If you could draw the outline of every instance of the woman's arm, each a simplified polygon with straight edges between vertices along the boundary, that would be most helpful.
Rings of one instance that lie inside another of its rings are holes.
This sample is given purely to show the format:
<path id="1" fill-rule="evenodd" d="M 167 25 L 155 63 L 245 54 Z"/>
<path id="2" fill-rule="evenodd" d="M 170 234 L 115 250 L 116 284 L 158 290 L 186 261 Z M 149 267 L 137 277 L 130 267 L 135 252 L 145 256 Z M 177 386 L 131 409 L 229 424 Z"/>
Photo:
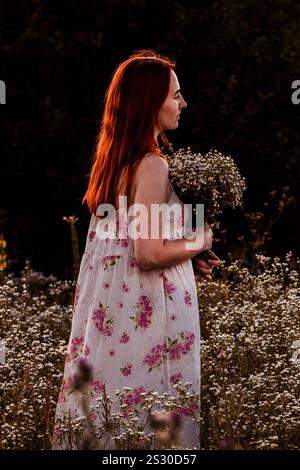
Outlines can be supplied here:
<path id="1" fill-rule="evenodd" d="M 211 248 L 212 242 L 212 232 L 210 228 L 206 228 L 204 235 L 196 237 L 190 240 L 185 239 L 171 240 L 164 240 L 163 236 L 164 232 L 164 223 L 160 216 L 158 228 L 158 238 L 151 238 L 151 230 L 150 223 L 148 225 L 148 238 L 139 238 L 134 241 L 134 246 L 135 256 L 141 268 L 145 270 L 160 269 L 170 267 L 190 259 L 202 251 Z M 151 204 L 167 204 L 169 199 L 169 187 L 168 182 L 169 172 L 168 163 L 161 158 L 154 155 L 148 154 L 142 161 L 139 166 L 135 175 L 136 185 L 134 204 L 143 204 L 147 210 L 148 216 L 148 221 L 150 221 L 151 208 Z M 193 248 L 191 246 L 193 241 Z"/>

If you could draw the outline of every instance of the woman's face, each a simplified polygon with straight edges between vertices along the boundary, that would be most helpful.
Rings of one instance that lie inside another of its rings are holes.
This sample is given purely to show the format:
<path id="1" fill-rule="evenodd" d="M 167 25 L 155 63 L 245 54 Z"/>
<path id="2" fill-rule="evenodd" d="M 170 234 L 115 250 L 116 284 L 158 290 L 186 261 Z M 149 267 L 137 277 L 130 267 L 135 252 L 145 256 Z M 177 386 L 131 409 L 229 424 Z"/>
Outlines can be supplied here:
<path id="1" fill-rule="evenodd" d="M 178 128 L 180 115 L 182 109 L 186 108 L 187 104 L 183 98 L 180 92 L 180 88 L 178 80 L 175 72 L 171 69 L 169 92 L 167 97 L 159 111 L 158 116 L 159 132 L 163 130 L 170 130 Z"/>

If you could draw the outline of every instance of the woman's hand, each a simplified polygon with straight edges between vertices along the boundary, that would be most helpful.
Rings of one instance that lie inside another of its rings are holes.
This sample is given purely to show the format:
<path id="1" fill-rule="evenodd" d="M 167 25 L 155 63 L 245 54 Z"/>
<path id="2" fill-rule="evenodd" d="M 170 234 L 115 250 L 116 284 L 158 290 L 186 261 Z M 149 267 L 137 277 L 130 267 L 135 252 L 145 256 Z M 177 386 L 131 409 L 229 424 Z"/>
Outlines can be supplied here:
<path id="1" fill-rule="evenodd" d="M 205 279 L 209 281 L 213 281 L 211 275 L 213 267 L 220 265 L 222 262 L 215 253 L 211 250 L 207 250 L 206 252 L 209 256 L 210 257 L 208 261 L 207 262 L 200 258 L 198 257 L 202 254 L 200 254 L 192 258 L 193 265 L 196 270 L 202 274 L 203 274 Z"/>

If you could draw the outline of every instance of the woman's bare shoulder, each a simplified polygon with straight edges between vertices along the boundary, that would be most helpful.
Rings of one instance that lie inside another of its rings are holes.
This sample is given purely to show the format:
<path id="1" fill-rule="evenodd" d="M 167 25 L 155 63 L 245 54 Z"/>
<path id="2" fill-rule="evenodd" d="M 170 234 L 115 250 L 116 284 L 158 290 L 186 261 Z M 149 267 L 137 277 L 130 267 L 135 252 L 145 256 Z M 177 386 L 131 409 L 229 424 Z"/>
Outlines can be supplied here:
<path id="1" fill-rule="evenodd" d="M 155 172 L 156 171 L 160 171 L 158 172 L 164 171 L 168 172 L 169 168 L 169 166 L 167 160 L 161 156 L 157 154 L 151 153 L 147 153 L 143 158 L 140 163 L 138 167 L 138 170 L 142 171 L 143 173 L 146 172 L 151 171 Z"/>
<path id="2" fill-rule="evenodd" d="M 161 155 L 149 152 L 150 153 L 145 154 L 144 159 L 142 160 L 147 159 L 153 161 L 158 161 L 168 166 L 168 162 L 167 162 L 166 158 Z"/>
<path id="3" fill-rule="evenodd" d="M 162 188 L 164 188 L 164 192 L 166 192 L 166 199 L 168 199 L 167 194 L 168 190 L 169 166 L 166 160 L 160 156 L 153 153 L 149 153 L 144 156 L 134 174 L 132 182 L 132 200 L 136 200 L 135 199 L 137 192 L 141 193 L 148 192 L 151 188 L 151 191 L 158 191 Z"/>
<path id="4" fill-rule="evenodd" d="M 169 167 L 167 162 L 161 157 L 155 154 L 146 154 L 141 163 L 135 175 L 135 185 L 134 198 L 142 199 L 148 196 L 153 200 L 157 198 L 161 201 L 168 201 L 169 191 L 168 181 L 169 175 Z"/>

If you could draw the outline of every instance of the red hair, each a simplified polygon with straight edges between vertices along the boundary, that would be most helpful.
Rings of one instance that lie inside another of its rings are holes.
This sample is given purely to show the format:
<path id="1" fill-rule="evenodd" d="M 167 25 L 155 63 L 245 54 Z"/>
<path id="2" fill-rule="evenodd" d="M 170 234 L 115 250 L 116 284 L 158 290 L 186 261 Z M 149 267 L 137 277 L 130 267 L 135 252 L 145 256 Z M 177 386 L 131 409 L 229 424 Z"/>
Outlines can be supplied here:
<path id="1" fill-rule="evenodd" d="M 117 193 L 117 187 L 122 170 L 125 169 L 126 194 L 128 195 L 128 191 L 133 173 L 146 153 L 150 152 L 161 155 L 161 151 L 154 133 L 158 125 L 158 113 L 168 94 L 171 70 L 175 70 L 175 63 L 167 58 L 157 54 L 152 51 L 136 51 L 131 57 L 120 64 L 115 71 L 105 97 L 105 105 L 99 134 L 97 138 L 97 143 L 94 161 L 90 174 L 88 188 L 83 199 L 82 204 L 86 201 L 90 212 L 96 214 L 97 207 L 103 203 L 115 204 Z M 166 146 L 171 145 L 162 131 L 160 137 Z"/>

